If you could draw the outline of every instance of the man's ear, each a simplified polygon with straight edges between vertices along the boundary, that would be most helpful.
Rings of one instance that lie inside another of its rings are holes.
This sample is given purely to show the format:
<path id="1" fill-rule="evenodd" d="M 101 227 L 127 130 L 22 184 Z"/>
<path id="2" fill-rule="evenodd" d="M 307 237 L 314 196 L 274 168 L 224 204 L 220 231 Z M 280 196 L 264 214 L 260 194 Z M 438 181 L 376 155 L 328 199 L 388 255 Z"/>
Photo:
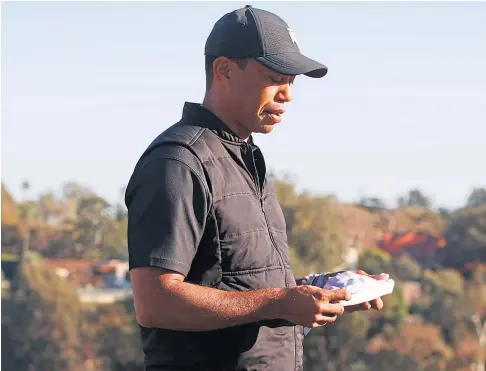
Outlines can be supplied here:
<path id="1" fill-rule="evenodd" d="M 231 74 L 231 66 L 232 68 L 231 62 L 228 58 L 224 57 L 219 57 L 214 60 L 213 65 L 213 71 L 214 79 L 217 80 L 219 84 L 225 87 L 229 85 L 229 81 Z"/>

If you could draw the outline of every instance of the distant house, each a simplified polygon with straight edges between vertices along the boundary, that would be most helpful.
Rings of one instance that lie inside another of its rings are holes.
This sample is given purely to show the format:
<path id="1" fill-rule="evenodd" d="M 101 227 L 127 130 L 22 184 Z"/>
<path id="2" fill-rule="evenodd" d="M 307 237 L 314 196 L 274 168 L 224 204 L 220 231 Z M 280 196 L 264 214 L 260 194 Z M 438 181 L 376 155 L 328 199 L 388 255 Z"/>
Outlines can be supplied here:
<path id="1" fill-rule="evenodd" d="M 112 260 L 106 261 L 97 262 L 93 268 L 94 275 L 99 275 L 104 278 L 105 287 L 110 288 L 126 288 L 130 287 L 129 274 L 129 268 L 128 261 L 118 260 Z"/>
<path id="2" fill-rule="evenodd" d="M 442 236 L 429 234 L 424 232 L 391 232 L 385 233 L 382 239 L 378 241 L 377 246 L 391 254 L 393 256 L 397 256 L 406 252 L 408 254 L 424 265 L 431 265 L 435 260 L 434 258 L 439 250 L 445 247 L 446 242 Z"/>
<path id="3" fill-rule="evenodd" d="M 131 286 L 129 280 L 128 265 L 128 261 L 118 260 L 103 261 L 84 259 L 46 259 L 41 265 L 47 268 L 55 270 L 59 277 L 73 282 L 77 288 L 77 292 L 81 302 L 94 303 L 111 303 L 128 298 L 132 296 Z"/>
<path id="4" fill-rule="evenodd" d="M 41 266 L 49 269 L 55 270 L 60 277 L 68 280 L 74 283 L 76 287 L 83 287 L 87 286 L 100 287 L 104 286 L 103 278 L 100 276 L 95 276 L 93 273 L 93 268 L 97 263 L 99 261 L 92 259 L 45 259 L 41 264 Z"/>

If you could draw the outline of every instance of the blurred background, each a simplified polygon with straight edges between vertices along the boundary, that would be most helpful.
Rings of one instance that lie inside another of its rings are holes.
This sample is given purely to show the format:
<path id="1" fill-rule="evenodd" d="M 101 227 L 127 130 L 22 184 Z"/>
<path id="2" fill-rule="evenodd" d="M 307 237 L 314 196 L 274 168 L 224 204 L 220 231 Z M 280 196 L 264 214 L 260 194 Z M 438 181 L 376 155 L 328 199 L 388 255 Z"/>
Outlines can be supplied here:
<path id="1" fill-rule="evenodd" d="M 265 154 L 285 216 L 294 274 L 359 268 L 374 274 L 388 272 L 397 282 L 395 293 L 384 298 L 384 310 L 345 315 L 332 325 L 311 332 L 305 339 L 305 371 L 354 371 L 450 371 L 485 371 L 486 321 L 486 2 L 255 2 L 251 5 L 277 13 L 289 24 L 303 53 L 328 65 L 330 73 L 323 79 L 298 78 L 293 88 L 293 100 L 282 123 L 269 135 L 254 138 Z M 2 369 L 7 371 L 58 370 L 143 370 L 143 361 L 128 275 L 124 190 L 137 160 L 153 138 L 180 118 L 184 101 L 201 102 L 204 92 L 204 43 L 214 23 L 224 14 L 248 3 L 231 2 L 1 2 L 1 54 L 2 206 L 1 227 L 2 321 Z"/>

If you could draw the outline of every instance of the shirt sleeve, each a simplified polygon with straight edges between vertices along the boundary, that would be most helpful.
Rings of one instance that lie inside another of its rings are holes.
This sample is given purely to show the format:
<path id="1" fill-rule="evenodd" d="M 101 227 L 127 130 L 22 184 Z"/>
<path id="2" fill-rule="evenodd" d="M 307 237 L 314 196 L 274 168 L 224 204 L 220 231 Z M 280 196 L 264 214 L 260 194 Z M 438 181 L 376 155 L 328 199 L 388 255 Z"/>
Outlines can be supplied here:
<path id="1" fill-rule="evenodd" d="M 199 243 L 204 232 L 208 211 L 209 195 L 203 179 L 198 175 L 198 171 L 187 161 L 168 156 L 164 156 L 159 154 L 146 161 L 139 169 L 134 172 L 127 188 L 126 203 L 128 210 L 128 245 L 130 269 L 141 267 L 158 267 L 174 271 L 186 276 L 189 271 Z"/>

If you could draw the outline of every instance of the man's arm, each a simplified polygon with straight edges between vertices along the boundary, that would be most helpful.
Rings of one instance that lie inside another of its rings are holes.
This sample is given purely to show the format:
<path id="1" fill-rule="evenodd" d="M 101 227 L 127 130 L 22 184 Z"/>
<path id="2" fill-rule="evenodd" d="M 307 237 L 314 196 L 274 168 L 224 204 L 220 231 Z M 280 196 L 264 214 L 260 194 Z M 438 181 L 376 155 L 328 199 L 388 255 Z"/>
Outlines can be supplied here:
<path id="1" fill-rule="evenodd" d="M 142 327 L 161 328 L 189 331 L 206 331 L 279 317 L 279 305 L 285 294 L 285 289 L 268 289 L 244 292 L 228 292 L 184 282 L 184 276 L 179 274 L 158 268 L 139 268 L 131 270 L 131 277 L 137 320 Z"/>
<path id="2" fill-rule="evenodd" d="M 214 330 L 269 319 L 281 318 L 313 329 L 335 321 L 339 315 L 344 314 L 344 307 L 340 304 L 334 304 L 342 300 L 349 300 L 351 296 L 347 290 L 324 290 L 315 286 L 306 285 L 287 288 L 274 288 L 240 292 L 228 292 L 212 288 L 199 286 L 184 282 L 182 275 L 157 268 L 138 268 L 131 271 L 132 286 L 137 320 L 141 326 L 145 327 L 189 331 L 203 331 Z"/>

